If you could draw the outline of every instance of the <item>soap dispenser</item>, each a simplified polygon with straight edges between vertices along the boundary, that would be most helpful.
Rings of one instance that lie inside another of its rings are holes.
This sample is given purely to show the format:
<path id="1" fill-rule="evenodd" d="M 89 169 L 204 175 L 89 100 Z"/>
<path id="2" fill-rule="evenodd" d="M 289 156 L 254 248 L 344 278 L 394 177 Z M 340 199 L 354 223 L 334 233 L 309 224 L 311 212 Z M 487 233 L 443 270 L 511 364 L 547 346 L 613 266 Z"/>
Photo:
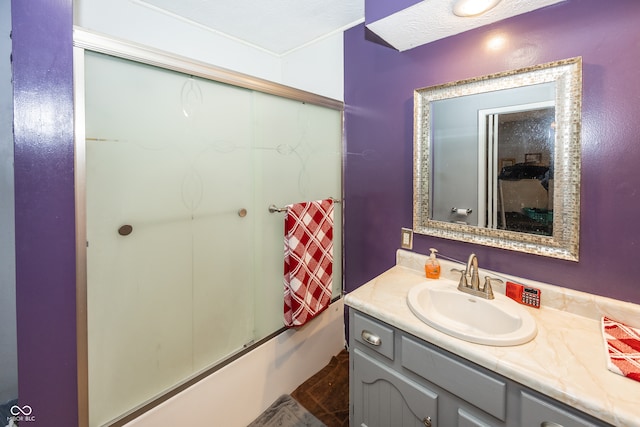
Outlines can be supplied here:
<path id="1" fill-rule="evenodd" d="M 431 253 L 425 264 L 425 273 L 427 278 L 435 279 L 439 279 L 441 269 L 438 261 L 435 254 L 438 252 L 435 248 L 430 248 Z"/>

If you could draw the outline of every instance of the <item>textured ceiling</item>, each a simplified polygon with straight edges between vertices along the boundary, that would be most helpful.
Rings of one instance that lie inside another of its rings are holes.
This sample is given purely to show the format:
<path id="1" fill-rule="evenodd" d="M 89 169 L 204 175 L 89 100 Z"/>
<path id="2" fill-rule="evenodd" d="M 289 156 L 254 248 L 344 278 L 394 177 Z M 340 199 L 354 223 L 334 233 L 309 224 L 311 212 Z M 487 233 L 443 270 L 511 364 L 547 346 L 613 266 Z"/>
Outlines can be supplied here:
<path id="1" fill-rule="evenodd" d="M 425 0 L 381 20 L 366 24 L 368 28 L 399 51 L 404 51 L 430 42 L 447 37 L 537 9 L 561 2 L 566 0 L 503 0 L 494 8 L 483 15 L 475 17 L 457 17 L 452 12 L 453 0 Z"/>
<path id="2" fill-rule="evenodd" d="M 341 32 L 364 21 L 365 0 L 152 0 L 133 0 L 138 3 L 194 24 L 205 27 L 212 31 L 276 55 L 283 55 L 330 35 Z M 425 0 L 381 20 L 366 24 L 368 28 L 396 49 L 402 51 L 510 17 L 566 0 L 503 0 L 493 9 L 484 15 L 472 18 L 463 18 L 452 15 L 453 0 Z"/>

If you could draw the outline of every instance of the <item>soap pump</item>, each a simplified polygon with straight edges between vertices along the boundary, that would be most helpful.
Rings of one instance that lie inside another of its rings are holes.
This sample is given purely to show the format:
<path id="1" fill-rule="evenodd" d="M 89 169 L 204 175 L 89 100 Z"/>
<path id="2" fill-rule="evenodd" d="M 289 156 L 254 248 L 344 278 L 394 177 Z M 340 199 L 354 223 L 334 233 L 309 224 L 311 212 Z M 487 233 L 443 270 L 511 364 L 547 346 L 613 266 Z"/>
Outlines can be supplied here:
<path id="1" fill-rule="evenodd" d="M 425 273 L 427 278 L 438 279 L 440 275 L 440 270 L 441 270 L 439 262 L 436 258 L 436 254 L 438 251 L 434 248 L 430 248 L 431 253 L 425 264 Z"/>

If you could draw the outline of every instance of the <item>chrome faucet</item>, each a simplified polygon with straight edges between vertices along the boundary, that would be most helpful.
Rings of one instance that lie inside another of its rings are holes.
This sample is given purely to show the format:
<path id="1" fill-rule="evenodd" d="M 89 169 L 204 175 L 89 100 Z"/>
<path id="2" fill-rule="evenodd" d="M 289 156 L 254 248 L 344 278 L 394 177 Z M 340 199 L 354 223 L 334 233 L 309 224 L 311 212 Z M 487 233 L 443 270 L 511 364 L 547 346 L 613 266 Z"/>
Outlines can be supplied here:
<path id="1" fill-rule="evenodd" d="M 465 287 L 469 287 L 473 290 L 479 290 L 479 282 L 478 261 L 477 257 L 473 252 L 469 257 L 464 275 L 465 279 Z"/>
<path id="2" fill-rule="evenodd" d="M 491 283 L 492 280 L 497 281 L 501 280 L 486 276 L 484 284 L 481 288 L 479 282 L 479 275 L 478 260 L 476 255 L 472 253 L 469 257 L 465 271 L 454 269 L 451 271 L 456 271 L 461 273 L 460 280 L 457 289 L 463 292 L 467 293 L 487 299 L 494 299 Z"/>

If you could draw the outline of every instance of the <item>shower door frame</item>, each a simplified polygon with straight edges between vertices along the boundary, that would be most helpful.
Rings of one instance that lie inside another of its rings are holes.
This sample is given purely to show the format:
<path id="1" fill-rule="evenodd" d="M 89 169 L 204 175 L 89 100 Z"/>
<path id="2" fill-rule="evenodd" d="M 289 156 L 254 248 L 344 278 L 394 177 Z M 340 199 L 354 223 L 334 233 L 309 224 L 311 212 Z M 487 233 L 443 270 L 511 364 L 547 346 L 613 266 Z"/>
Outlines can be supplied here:
<path id="1" fill-rule="evenodd" d="M 344 119 L 344 102 L 205 63 L 150 47 L 114 38 L 75 26 L 73 30 L 74 60 L 75 168 L 76 248 L 76 316 L 77 350 L 78 418 L 79 427 L 89 427 L 88 334 L 87 301 L 87 255 L 86 174 L 84 62 L 84 51 L 90 51 L 182 73 L 233 86 L 332 109 L 341 112 L 341 123 Z M 203 371 L 194 374 L 157 397 L 126 413 L 109 425 L 113 427 L 124 425 L 194 384 L 284 331 L 283 327 L 222 362 Z M 340 191 L 344 194 L 344 160 L 341 164 Z M 332 303 L 341 297 L 342 290 L 337 297 L 333 298 Z M 340 152 L 344 153 L 344 145 Z M 339 205 L 343 209 L 344 203 Z"/>

